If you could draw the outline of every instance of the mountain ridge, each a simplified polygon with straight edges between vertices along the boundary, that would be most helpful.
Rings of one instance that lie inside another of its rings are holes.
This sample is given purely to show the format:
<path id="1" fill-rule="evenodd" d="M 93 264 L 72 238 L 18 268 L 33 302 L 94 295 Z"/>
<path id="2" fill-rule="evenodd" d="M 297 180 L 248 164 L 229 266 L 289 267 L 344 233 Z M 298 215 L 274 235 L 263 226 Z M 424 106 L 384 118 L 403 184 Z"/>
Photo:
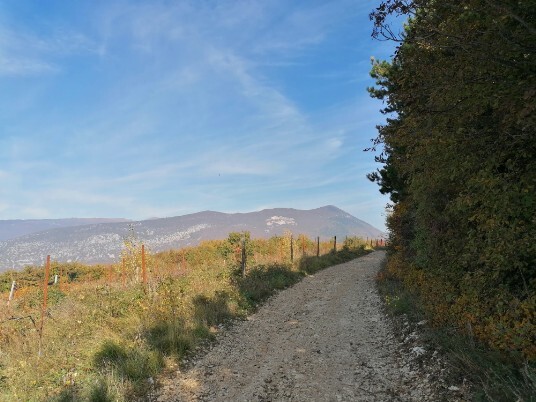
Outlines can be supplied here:
<path id="1" fill-rule="evenodd" d="M 131 222 L 131 220 L 123 218 L 60 218 L 58 219 L 22 219 L 0 220 L 0 241 L 8 240 L 38 232 L 58 228 L 80 226 L 89 224 L 102 223 Z"/>
<path id="2" fill-rule="evenodd" d="M 48 254 L 54 259 L 62 262 L 78 261 L 86 263 L 104 263 L 117 262 L 125 239 L 132 234 L 154 252 L 196 245 L 205 240 L 220 239 L 226 238 L 230 232 L 249 231 L 254 238 L 266 238 L 277 235 L 282 235 L 287 229 L 295 234 L 304 234 L 312 238 L 319 236 L 324 239 L 330 237 L 356 236 L 374 238 L 383 237 L 383 232 L 367 223 L 334 206 L 330 205 L 309 210 L 302 210 L 290 208 L 274 208 L 251 212 L 224 213 L 216 211 L 203 211 L 185 215 L 149 220 L 92 223 L 76 226 L 67 226 L 31 233 L 12 239 L 0 241 L 0 271 L 12 268 L 21 268 L 27 265 L 41 265 Z"/>

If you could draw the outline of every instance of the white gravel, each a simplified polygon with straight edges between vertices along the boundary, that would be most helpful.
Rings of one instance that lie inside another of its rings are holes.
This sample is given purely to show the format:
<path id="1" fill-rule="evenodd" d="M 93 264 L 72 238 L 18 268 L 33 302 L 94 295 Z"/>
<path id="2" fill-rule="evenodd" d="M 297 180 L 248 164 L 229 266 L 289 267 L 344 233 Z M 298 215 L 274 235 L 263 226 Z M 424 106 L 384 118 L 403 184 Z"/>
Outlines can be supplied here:
<path id="1" fill-rule="evenodd" d="M 385 255 L 384 251 L 377 251 L 358 259 L 323 270 L 273 297 L 246 321 L 239 322 L 221 333 L 215 345 L 185 372 L 176 371 L 173 375 L 159 380 L 160 386 L 154 400 L 161 402 L 174 401 L 417 401 L 436 400 L 428 383 L 410 368 L 411 352 L 404 352 L 381 308 L 382 302 L 374 284 L 375 275 Z"/>

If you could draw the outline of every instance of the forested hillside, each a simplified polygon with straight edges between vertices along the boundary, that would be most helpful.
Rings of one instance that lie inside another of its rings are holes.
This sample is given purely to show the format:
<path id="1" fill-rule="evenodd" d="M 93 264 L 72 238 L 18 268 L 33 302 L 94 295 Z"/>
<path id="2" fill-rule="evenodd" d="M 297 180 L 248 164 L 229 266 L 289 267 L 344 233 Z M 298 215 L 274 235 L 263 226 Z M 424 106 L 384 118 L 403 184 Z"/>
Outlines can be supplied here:
<path id="1" fill-rule="evenodd" d="M 382 152 L 376 159 L 386 165 L 368 177 L 380 185 L 380 192 L 389 194 L 393 204 L 388 226 L 394 251 L 388 269 L 416 291 L 437 325 L 444 325 L 476 338 L 493 349 L 522 355 L 529 361 L 536 359 L 535 334 L 536 288 L 536 76 L 536 3 L 532 1 L 471 0 L 462 2 L 451 0 L 438 1 L 424 0 L 409 1 L 387 0 L 371 14 L 375 38 L 401 41 L 392 61 L 374 61 L 371 73 L 377 85 L 369 90 L 371 96 L 383 101 L 387 122 L 379 127 L 373 148 Z M 410 19 L 400 36 L 389 24 L 390 17 L 405 14 Z"/>

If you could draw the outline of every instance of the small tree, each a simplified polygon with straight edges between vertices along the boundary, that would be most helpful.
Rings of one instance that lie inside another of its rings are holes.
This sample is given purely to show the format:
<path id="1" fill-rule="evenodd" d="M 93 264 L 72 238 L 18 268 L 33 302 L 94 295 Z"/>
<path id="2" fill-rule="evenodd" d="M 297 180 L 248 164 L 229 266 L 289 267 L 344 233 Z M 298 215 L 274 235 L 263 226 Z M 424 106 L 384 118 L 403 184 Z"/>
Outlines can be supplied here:
<path id="1" fill-rule="evenodd" d="M 123 241 L 123 248 L 121 252 L 121 256 L 124 260 L 127 277 L 131 277 L 130 281 L 138 284 L 141 280 L 142 254 L 142 243 L 137 236 L 132 225 L 129 225 L 129 232 Z M 145 246 L 146 264 L 148 267 L 149 257 L 149 250 Z"/>

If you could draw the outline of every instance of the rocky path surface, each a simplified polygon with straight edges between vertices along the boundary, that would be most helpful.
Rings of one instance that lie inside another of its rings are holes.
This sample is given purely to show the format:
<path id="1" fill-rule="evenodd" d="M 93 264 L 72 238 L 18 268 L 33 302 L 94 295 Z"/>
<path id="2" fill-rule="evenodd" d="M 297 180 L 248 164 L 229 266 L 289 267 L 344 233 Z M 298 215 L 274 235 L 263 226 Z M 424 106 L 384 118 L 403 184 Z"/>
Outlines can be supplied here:
<path id="1" fill-rule="evenodd" d="M 410 369 L 409 357 L 403 353 L 381 308 L 382 303 L 374 283 L 375 276 L 385 255 L 383 251 L 377 251 L 358 259 L 326 269 L 306 278 L 291 288 L 277 294 L 247 320 L 238 323 L 222 333 L 214 347 L 184 372 L 179 371 L 163 381 L 155 400 L 160 402 L 171 401 L 416 401 L 435 400 L 431 389 Z"/>

